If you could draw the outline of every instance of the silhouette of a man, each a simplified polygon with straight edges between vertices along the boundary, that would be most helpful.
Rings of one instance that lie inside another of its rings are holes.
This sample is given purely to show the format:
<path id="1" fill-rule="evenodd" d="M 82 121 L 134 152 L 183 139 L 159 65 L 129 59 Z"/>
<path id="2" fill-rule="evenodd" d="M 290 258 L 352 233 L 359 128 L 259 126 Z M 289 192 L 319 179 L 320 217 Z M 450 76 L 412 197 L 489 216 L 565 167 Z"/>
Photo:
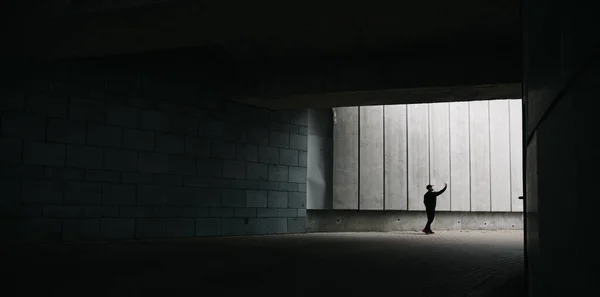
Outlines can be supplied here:
<path id="1" fill-rule="evenodd" d="M 437 196 L 441 195 L 447 188 L 447 184 L 445 184 L 444 188 L 437 192 L 434 191 L 432 185 L 426 185 L 427 191 L 424 196 L 424 202 L 426 209 L 427 218 L 427 222 L 425 228 L 421 231 L 427 234 L 435 234 L 431 229 L 431 224 L 435 217 L 435 211 Z"/>

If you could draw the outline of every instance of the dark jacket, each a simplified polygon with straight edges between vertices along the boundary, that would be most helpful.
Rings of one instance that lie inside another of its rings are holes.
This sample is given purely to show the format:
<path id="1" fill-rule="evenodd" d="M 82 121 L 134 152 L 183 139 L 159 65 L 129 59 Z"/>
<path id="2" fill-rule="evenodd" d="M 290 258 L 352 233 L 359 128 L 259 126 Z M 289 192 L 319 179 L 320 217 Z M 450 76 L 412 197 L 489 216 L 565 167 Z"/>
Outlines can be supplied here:
<path id="1" fill-rule="evenodd" d="M 437 192 L 433 191 L 428 191 L 424 196 L 424 203 L 426 208 L 435 208 L 436 206 L 436 198 L 443 193 L 444 193 L 447 188 L 447 186 L 446 185 L 443 189 Z"/>

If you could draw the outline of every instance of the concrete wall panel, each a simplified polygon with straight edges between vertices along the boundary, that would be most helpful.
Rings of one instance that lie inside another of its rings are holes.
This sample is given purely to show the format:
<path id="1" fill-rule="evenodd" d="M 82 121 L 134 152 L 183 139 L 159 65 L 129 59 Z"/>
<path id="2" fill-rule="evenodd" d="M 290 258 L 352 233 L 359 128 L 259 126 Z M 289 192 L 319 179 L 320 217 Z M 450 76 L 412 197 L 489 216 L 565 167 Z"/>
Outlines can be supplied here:
<path id="1" fill-rule="evenodd" d="M 332 209 L 332 157 L 332 143 L 333 115 L 331 109 L 323 109 L 319 110 L 311 109 L 308 112 L 308 136 L 307 169 L 307 209 Z M 299 165 L 303 166 L 302 161 Z"/>
<path id="2" fill-rule="evenodd" d="M 519 196 L 523 196 L 524 193 L 523 188 L 523 154 L 522 137 L 523 133 L 522 124 L 522 100 L 509 100 L 510 114 L 510 140 L 511 144 L 510 147 L 511 181 L 511 195 L 512 211 L 516 211 L 520 212 L 523 211 L 523 200 L 519 200 Z"/>
<path id="3" fill-rule="evenodd" d="M 429 105 L 430 133 L 430 183 L 437 189 L 441 189 L 445 183 L 448 183 L 450 179 L 450 145 L 449 112 L 449 103 L 437 103 Z M 437 199 L 437 210 L 450 210 L 451 198 L 448 191 Z"/>
<path id="4" fill-rule="evenodd" d="M 333 135 L 334 139 L 333 170 L 333 209 L 358 209 L 358 150 L 359 146 L 358 107 L 343 107 L 341 108 L 334 108 L 334 116 Z"/>
<path id="5" fill-rule="evenodd" d="M 491 211 L 491 206 L 490 159 L 490 136 L 489 113 L 489 101 L 482 101 L 480 102 L 470 102 L 470 138 L 471 160 L 470 164 L 471 172 L 471 211 Z"/>
<path id="6" fill-rule="evenodd" d="M 423 210 L 422 199 L 425 184 L 430 183 L 440 189 L 446 181 L 449 185 L 449 191 L 438 200 L 438 210 L 463 211 L 517 211 L 522 211 L 522 201 L 517 198 L 522 195 L 520 104 L 520 100 L 495 100 L 493 101 L 438 103 L 432 104 L 410 105 L 370 106 L 354 110 L 354 120 L 348 120 L 348 115 L 338 111 L 334 157 L 337 161 L 336 185 L 335 204 L 342 209 L 366 209 L 407 210 Z M 346 189 L 351 194 L 341 194 L 340 189 Z M 350 182 L 340 182 L 347 178 Z"/>
<path id="7" fill-rule="evenodd" d="M 384 146 L 385 160 L 384 188 L 385 210 L 407 210 L 408 205 L 407 194 L 408 196 L 407 156 L 407 122 L 406 105 L 389 105 L 384 107 L 385 122 L 384 126 L 385 148 Z"/>
<path id="8" fill-rule="evenodd" d="M 408 210 L 424 210 L 423 200 L 423 196 L 426 190 L 425 188 L 429 181 L 429 123 L 428 119 L 429 115 L 429 104 L 416 104 L 407 106 L 408 126 L 407 124 L 408 138 L 408 202 Z"/>
<path id="9" fill-rule="evenodd" d="M 490 126 L 490 161 L 491 201 L 491 207 L 492 211 L 511 211 L 511 179 L 510 148 L 510 129 L 509 100 L 495 100 L 489 102 Z"/>
<path id="10" fill-rule="evenodd" d="M 360 209 L 379 210 L 383 210 L 383 195 L 384 167 L 383 163 L 384 157 L 383 147 L 384 143 L 383 126 L 383 106 L 366 106 L 360 108 L 360 131 L 359 170 L 360 174 L 359 181 L 360 185 L 359 190 L 359 205 Z"/>
<path id="11" fill-rule="evenodd" d="M 469 102 L 455 102 L 450 105 L 450 148 L 451 152 L 450 157 L 450 176 L 449 187 L 451 202 L 451 211 L 470 211 L 470 165 L 469 106 Z"/>

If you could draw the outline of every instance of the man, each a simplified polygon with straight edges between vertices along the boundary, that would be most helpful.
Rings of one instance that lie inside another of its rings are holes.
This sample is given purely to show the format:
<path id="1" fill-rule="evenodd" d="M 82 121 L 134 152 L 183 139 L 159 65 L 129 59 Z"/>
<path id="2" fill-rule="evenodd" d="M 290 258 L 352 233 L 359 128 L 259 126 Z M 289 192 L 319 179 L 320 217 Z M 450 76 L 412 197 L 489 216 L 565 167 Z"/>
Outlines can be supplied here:
<path id="1" fill-rule="evenodd" d="M 435 234 L 431 229 L 431 223 L 433 222 L 435 215 L 436 200 L 438 196 L 445 192 L 447 188 L 447 184 L 445 184 L 444 188 L 437 192 L 434 191 L 432 185 L 427 185 L 426 187 L 427 191 L 424 196 L 424 202 L 426 209 L 427 218 L 427 222 L 425 228 L 421 231 L 427 234 Z"/>

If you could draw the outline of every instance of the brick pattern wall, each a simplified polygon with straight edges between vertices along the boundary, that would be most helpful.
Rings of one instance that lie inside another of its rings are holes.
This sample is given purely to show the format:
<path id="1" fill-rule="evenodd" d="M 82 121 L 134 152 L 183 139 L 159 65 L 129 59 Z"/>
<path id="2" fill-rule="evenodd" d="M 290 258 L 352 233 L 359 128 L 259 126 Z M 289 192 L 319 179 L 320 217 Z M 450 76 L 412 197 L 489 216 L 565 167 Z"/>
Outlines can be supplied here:
<path id="1" fill-rule="evenodd" d="M 66 78 L 51 72 L 29 80 L 23 85 L 3 87 L 0 93 L 0 146 L 1 170 L 0 189 L 3 218 L 11 218 L 14 233 L 10 234 L 24 240 L 97 240 L 289 233 L 306 232 L 307 113 L 303 111 L 274 112 L 221 100 L 214 93 L 198 91 L 195 87 L 133 73 L 98 71 L 92 70 L 85 73 L 73 72 Z"/>

